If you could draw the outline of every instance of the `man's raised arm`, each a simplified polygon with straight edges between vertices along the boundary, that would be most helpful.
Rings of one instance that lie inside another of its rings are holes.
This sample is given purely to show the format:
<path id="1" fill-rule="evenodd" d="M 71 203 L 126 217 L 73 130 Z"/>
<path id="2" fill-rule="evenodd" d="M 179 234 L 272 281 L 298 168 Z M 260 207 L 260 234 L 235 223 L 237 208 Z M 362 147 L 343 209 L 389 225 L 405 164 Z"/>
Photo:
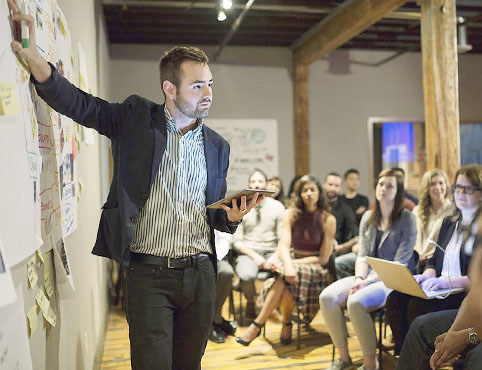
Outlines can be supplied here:
<path id="1" fill-rule="evenodd" d="M 33 16 L 26 15 L 21 13 L 18 2 L 17 0 L 7 0 L 13 24 L 14 23 L 19 22 L 25 22 L 29 31 L 29 44 L 28 48 L 24 48 L 20 42 L 15 40 L 10 44 L 13 50 L 26 61 L 33 76 L 37 82 L 42 83 L 46 81 L 50 78 L 52 72 L 50 66 L 40 54 L 37 49 L 36 40 L 34 20 Z"/>

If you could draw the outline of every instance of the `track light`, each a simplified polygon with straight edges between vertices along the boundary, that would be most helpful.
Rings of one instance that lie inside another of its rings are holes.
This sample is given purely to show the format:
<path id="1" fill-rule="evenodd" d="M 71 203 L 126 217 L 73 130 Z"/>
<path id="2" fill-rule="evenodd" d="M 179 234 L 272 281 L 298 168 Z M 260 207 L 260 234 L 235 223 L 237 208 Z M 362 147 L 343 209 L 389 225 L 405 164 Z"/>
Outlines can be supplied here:
<path id="1" fill-rule="evenodd" d="M 232 0 L 223 0 L 222 3 L 222 7 L 227 10 L 232 8 Z"/>
<path id="2" fill-rule="evenodd" d="M 221 22 L 225 20 L 226 20 L 227 17 L 226 16 L 225 12 L 221 10 L 220 10 L 217 17 L 217 20 Z"/>

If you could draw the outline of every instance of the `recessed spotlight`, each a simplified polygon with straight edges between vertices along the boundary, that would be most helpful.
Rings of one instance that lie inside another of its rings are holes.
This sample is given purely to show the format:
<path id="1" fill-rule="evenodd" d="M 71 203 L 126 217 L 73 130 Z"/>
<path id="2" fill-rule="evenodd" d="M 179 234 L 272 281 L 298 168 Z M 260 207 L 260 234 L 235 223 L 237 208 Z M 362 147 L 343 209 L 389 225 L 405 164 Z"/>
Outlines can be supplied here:
<path id="1" fill-rule="evenodd" d="M 224 9 L 231 9 L 232 7 L 232 0 L 223 0 L 222 5 Z"/>
<path id="2" fill-rule="evenodd" d="M 219 11 L 217 18 L 217 20 L 221 22 L 222 21 L 226 20 L 227 18 L 227 17 L 224 11 L 220 10 L 222 11 Z"/>

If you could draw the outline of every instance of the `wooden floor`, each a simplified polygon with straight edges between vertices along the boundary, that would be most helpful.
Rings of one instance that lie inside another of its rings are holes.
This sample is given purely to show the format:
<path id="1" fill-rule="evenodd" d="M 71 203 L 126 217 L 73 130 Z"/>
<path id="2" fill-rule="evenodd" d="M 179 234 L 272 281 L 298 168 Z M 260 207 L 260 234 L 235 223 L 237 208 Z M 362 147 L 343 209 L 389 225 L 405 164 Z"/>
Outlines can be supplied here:
<path id="1" fill-rule="evenodd" d="M 331 364 L 332 350 L 331 340 L 324 326 L 322 315 L 318 313 L 308 330 L 302 328 L 301 339 L 301 348 L 296 350 L 296 324 L 293 325 L 293 343 L 287 346 L 279 344 L 279 338 L 281 327 L 278 317 L 273 317 L 266 323 L 266 339 L 261 336 L 252 342 L 250 346 L 244 347 L 234 341 L 234 337 L 228 337 L 225 343 L 217 344 L 209 341 L 202 362 L 202 370 L 215 369 L 258 370 L 275 369 L 325 369 Z M 113 307 L 110 314 L 101 366 L 100 369 L 114 369 L 119 370 L 130 369 L 130 360 L 128 330 L 124 312 L 118 307 Z M 353 361 L 357 364 L 361 364 L 361 351 L 357 340 L 353 333 L 352 325 L 348 321 L 348 327 L 350 335 L 349 346 Z M 383 370 L 395 370 L 396 360 L 390 356 L 385 354 L 383 360 Z M 236 334 L 240 335 L 247 327 L 239 327 Z M 228 317 L 226 303 L 224 317 Z"/>

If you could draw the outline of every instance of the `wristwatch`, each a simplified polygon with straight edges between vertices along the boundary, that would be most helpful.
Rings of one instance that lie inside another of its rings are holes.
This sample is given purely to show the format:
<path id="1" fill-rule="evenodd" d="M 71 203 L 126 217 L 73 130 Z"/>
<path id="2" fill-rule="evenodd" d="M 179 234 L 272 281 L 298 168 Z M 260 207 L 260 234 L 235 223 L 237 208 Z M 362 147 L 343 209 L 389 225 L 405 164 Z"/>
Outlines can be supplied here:
<path id="1" fill-rule="evenodd" d="M 479 343 L 479 339 L 478 335 L 475 331 L 474 327 L 469 327 L 468 330 L 468 340 L 469 344 L 473 345 L 477 345 Z"/>

